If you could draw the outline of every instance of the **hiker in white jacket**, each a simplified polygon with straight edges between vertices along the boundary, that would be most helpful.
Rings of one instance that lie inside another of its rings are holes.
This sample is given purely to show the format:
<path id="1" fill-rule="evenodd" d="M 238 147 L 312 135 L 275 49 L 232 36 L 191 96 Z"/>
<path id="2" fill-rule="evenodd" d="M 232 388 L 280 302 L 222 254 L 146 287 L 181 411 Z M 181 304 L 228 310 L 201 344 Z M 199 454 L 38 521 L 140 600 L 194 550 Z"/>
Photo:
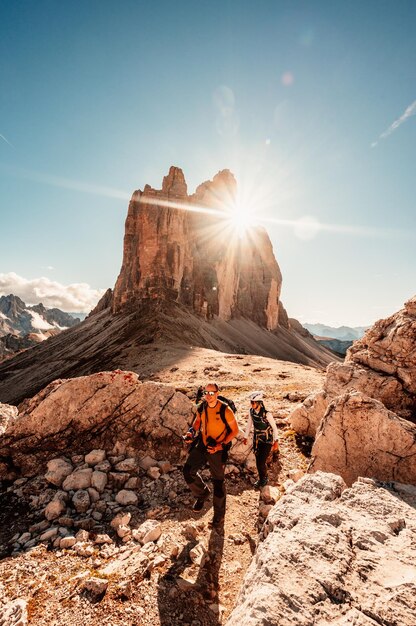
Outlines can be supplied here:
<path id="1" fill-rule="evenodd" d="M 268 484 L 267 469 L 267 459 L 272 451 L 278 450 L 278 433 L 274 418 L 271 412 L 267 411 L 263 402 L 263 391 L 257 391 L 252 393 L 249 397 L 251 404 L 248 420 L 244 435 L 244 444 L 247 444 L 250 432 L 253 428 L 253 446 L 259 478 L 254 484 L 254 488 L 260 488 Z"/>

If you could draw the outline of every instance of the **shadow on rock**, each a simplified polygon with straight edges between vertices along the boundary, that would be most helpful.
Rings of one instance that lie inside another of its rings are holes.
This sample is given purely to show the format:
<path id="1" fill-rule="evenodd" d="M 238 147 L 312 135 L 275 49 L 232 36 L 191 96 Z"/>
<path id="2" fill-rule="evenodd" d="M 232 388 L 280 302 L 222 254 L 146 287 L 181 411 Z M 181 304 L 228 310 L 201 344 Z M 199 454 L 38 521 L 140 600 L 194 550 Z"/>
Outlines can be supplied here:
<path id="1" fill-rule="evenodd" d="M 224 542 L 223 528 L 211 530 L 207 546 L 203 541 L 198 542 L 196 538 L 188 541 L 178 556 L 175 562 L 159 580 L 158 597 L 158 604 L 161 626 L 175 626 L 181 623 L 191 624 L 195 626 L 218 626 L 221 622 L 218 596 L 219 584 L 219 572 L 223 554 Z"/>

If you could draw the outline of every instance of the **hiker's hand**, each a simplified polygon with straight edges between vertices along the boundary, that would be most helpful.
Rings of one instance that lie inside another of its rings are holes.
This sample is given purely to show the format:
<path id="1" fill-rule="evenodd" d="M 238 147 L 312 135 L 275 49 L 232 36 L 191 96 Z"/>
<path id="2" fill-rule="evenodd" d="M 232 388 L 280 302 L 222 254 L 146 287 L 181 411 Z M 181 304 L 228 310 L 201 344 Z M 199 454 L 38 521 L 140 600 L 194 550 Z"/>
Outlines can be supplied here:
<path id="1" fill-rule="evenodd" d="M 243 438 L 243 444 L 246 446 L 248 442 L 247 438 Z"/>
<path id="2" fill-rule="evenodd" d="M 184 443 L 189 444 L 193 441 L 193 437 L 191 432 L 188 431 L 182 438 L 183 438 Z"/>
<path id="3" fill-rule="evenodd" d="M 211 454 L 213 454 L 221 450 L 222 452 L 223 448 L 222 444 L 218 444 L 215 446 L 211 447 L 207 447 L 207 451 Z"/>
<path id="4" fill-rule="evenodd" d="M 272 452 L 276 452 L 279 451 L 279 445 L 277 441 L 275 441 L 272 446 Z"/>

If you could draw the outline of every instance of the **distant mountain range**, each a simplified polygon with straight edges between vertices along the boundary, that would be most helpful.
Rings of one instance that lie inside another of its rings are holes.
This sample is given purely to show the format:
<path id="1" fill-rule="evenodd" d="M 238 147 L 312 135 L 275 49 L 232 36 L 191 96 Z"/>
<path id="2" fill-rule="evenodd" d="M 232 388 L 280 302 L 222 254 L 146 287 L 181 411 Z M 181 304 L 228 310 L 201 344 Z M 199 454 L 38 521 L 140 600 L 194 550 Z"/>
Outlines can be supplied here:
<path id="1" fill-rule="evenodd" d="M 41 342 L 46 339 L 59 333 L 63 330 L 80 323 L 80 319 L 73 316 L 56 308 L 47 309 L 42 303 L 32 306 L 28 306 L 17 296 L 11 294 L 0 297 L 0 361 Z"/>
<path id="2" fill-rule="evenodd" d="M 361 326 L 357 327 L 349 327 L 347 326 L 333 327 L 317 323 L 315 324 L 303 323 L 303 325 L 310 333 L 316 337 L 337 339 L 343 341 L 354 341 L 361 338 L 369 327 L 368 326 L 364 327 Z"/>

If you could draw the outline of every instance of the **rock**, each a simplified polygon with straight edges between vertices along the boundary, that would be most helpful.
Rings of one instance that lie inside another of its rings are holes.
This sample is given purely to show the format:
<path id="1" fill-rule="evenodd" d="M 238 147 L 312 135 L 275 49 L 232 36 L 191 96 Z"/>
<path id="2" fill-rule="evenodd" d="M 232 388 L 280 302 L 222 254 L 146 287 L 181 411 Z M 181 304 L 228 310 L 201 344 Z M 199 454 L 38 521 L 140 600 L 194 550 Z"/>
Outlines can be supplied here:
<path id="1" fill-rule="evenodd" d="M 347 489 L 342 479 L 334 475 L 318 472 L 303 477 L 294 487 L 290 495 L 285 496 L 274 506 L 265 523 L 258 548 L 244 578 L 236 605 L 227 622 L 227 626 L 259 626 L 266 623 L 293 626 L 311 624 L 396 624 L 402 626 L 413 626 L 416 607 L 414 588 L 416 581 L 416 510 L 403 499 L 416 497 L 416 488 L 405 496 L 399 483 L 384 484 L 368 479 L 360 480 Z M 391 530 L 387 522 L 389 518 L 406 520 L 406 527 L 397 533 Z"/>
<path id="2" fill-rule="evenodd" d="M 130 581 L 124 580 L 122 581 L 121 581 L 117 584 L 116 589 L 117 596 L 124 600 L 127 600 L 131 598 L 133 591 L 132 585 Z"/>
<path id="3" fill-rule="evenodd" d="M 161 473 L 159 468 L 157 467 L 152 467 L 148 469 L 147 474 L 149 477 L 155 480 L 156 480 L 160 477 Z"/>
<path id="4" fill-rule="evenodd" d="M 138 463 L 136 459 L 134 458 L 127 458 L 115 464 L 115 470 L 119 471 L 120 472 L 127 472 L 132 473 L 137 471 L 138 467 Z"/>
<path id="5" fill-rule="evenodd" d="M 119 489 L 123 487 L 129 478 L 129 474 L 127 473 L 115 472 L 110 472 L 108 476 L 113 487 L 113 489 Z"/>
<path id="6" fill-rule="evenodd" d="M 340 432 L 340 427 L 334 426 L 342 405 L 342 413 L 354 430 L 354 436 L 357 446 L 348 462 L 348 472 L 344 473 L 349 483 L 360 475 L 381 477 L 385 480 L 397 480 L 414 482 L 414 473 L 406 446 L 412 436 L 403 434 L 416 422 L 416 318 L 414 314 L 416 296 L 404 304 L 403 309 L 386 319 L 380 320 L 366 332 L 362 339 L 355 341 L 347 353 L 344 363 L 333 363 L 328 366 L 323 390 L 319 394 L 308 397 L 302 405 L 291 414 L 290 421 L 292 428 L 300 433 L 321 438 L 321 443 L 315 449 L 314 456 L 319 455 L 319 460 L 312 464 L 314 468 L 335 468 L 333 461 L 328 458 L 328 466 L 322 456 L 328 454 L 332 458 L 333 454 L 325 442 L 329 441 L 331 429 L 330 423 Z M 369 419 L 374 433 L 376 429 L 377 413 L 380 407 L 380 422 L 376 445 L 366 443 L 364 447 L 360 445 L 362 439 L 367 442 L 366 426 Z M 404 459 L 405 468 L 397 475 L 396 470 L 398 464 L 387 458 L 392 453 L 396 459 Z M 361 430 L 357 405 L 360 401 L 366 417 Z M 393 414 L 409 422 L 400 429 L 397 420 L 392 419 Z M 342 441 L 351 441 L 350 433 L 342 434 Z M 345 451 L 339 466 L 346 466 Z M 373 452 L 377 458 L 368 460 L 368 454 Z M 391 434 L 382 430 L 392 426 Z M 351 398 L 345 405 L 345 397 Z M 325 426 L 326 436 L 321 432 Z M 382 404 L 371 404 L 371 400 Z M 399 434 L 399 440 L 393 440 Z M 360 394 L 361 400 L 354 393 Z"/>
<path id="7" fill-rule="evenodd" d="M 62 549 L 68 549 L 72 547 L 76 544 L 77 541 L 75 537 L 71 536 L 68 536 L 61 538 L 59 546 Z"/>
<path id="8" fill-rule="evenodd" d="M 83 529 L 82 529 L 78 531 L 75 536 L 77 541 L 82 542 L 87 542 L 89 539 L 89 533 L 87 530 Z"/>
<path id="9" fill-rule="evenodd" d="M 104 544 L 112 544 L 113 542 L 109 535 L 105 534 L 97 534 L 94 540 L 94 543 L 99 545 Z"/>
<path id="10" fill-rule="evenodd" d="M 63 514 L 66 509 L 66 503 L 60 499 L 53 499 L 46 507 L 44 513 L 46 519 L 50 521 L 59 518 Z"/>
<path id="11" fill-rule="evenodd" d="M 132 505 L 137 505 L 138 503 L 138 498 L 136 494 L 132 491 L 128 490 L 122 490 L 117 493 L 115 500 L 117 502 L 123 506 Z"/>
<path id="12" fill-rule="evenodd" d="M 203 543 L 199 543 L 189 551 L 189 555 L 192 562 L 199 567 L 203 567 L 207 556 L 207 552 L 206 547 Z"/>
<path id="13" fill-rule="evenodd" d="M 63 482 L 62 487 L 65 491 L 75 490 L 82 490 L 86 489 L 91 486 L 91 481 L 93 470 L 90 468 L 84 469 L 77 470 L 67 476 Z"/>
<path id="14" fill-rule="evenodd" d="M 140 459 L 138 463 L 140 467 L 141 468 L 145 471 L 154 466 L 157 466 L 158 462 L 153 458 L 148 455 Z"/>
<path id="15" fill-rule="evenodd" d="M 111 449 L 117 441 L 126 448 L 137 449 L 146 441 L 147 445 L 164 451 L 176 462 L 182 450 L 177 446 L 178 436 L 185 430 L 192 415 L 192 402 L 182 393 L 169 386 L 150 382 L 141 383 L 135 373 L 117 370 L 113 372 L 99 372 L 91 375 L 62 380 L 55 380 L 38 394 L 23 403 L 18 418 L 9 422 L 0 442 L 0 457 L 7 459 L 7 464 L 0 469 L 0 479 L 15 466 L 23 475 L 39 473 L 47 459 L 55 452 L 71 449 L 75 441 L 81 451 L 83 447 L 95 445 L 97 450 Z M 68 490 L 86 489 L 91 486 L 92 467 L 70 473 L 63 482 L 63 489 Z M 94 466 L 99 468 L 104 461 Z M 84 463 L 84 455 L 79 462 Z"/>
<path id="16" fill-rule="evenodd" d="M 120 526 L 126 526 L 130 523 L 131 517 L 131 513 L 127 512 L 125 513 L 119 513 L 114 517 L 110 523 L 110 526 L 115 529 L 116 529 Z"/>
<path id="17" fill-rule="evenodd" d="M 189 524 L 189 523 L 182 529 L 182 533 L 187 540 L 192 541 L 196 540 L 198 536 L 198 530 L 194 524 Z"/>
<path id="18" fill-rule="evenodd" d="M 41 534 L 39 538 L 40 541 L 47 541 L 51 539 L 56 537 L 58 533 L 58 528 L 56 527 L 52 527 Z"/>
<path id="19" fill-rule="evenodd" d="M 316 394 L 308 396 L 303 403 L 290 414 L 289 423 L 291 428 L 300 434 L 315 438 L 316 432 L 329 403 L 329 402 L 326 392 L 323 391 Z"/>
<path id="20" fill-rule="evenodd" d="M 93 471 L 92 475 L 91 476 L 91 487 L 97 490 L 97 492 L 102 493 L 103 493 L 104 490 L 107 484 L 107 475 L 105 472 L 99 471 Z"/>
<path id="21" fill-rule="evenodd" d="M 18 408 L 14 406 L 8 404 L 4 404 L 0 402 L 0 437 L 6 431 L 8 426 L 10 422 L 16 419 L 18 415 Z"/>
<path id="22" fill-rule="evenodd" d="M 393 480 L 405 483 L 416 484 L 416 425 L 402 418 L 390 411 L 380 402 L 358 392 L 349 392 L 335 399 L 329 407 L 322 422 L 312 449 L 312 460 L 309 471 L 321 470 L 340 474 L 349 486 L 360 476 L 368 476 L 387 481 Z"/>
<path id="23" fill-rule="evenodd" d="M 96 577 L 92 577 L 82 583 L 81 590 L 86 591 L 91 597 L 94 601 L 98 601 L 102 599 L 106 592 L 108 585 L 108 580 Z"/>
<path id="24" fill-rule="evenodd" d="M 293 470 L 289 470 L 288 474 L 289 478 L 295 482 L 297 482 L 305 473 L 303 470 L 299 469 L 291 469 Z"/>
<path id="25" fill-rule="evenodd" d="M 263 518 L 267 518 L 270 512 L 273 507 L 271 504 L 263 504 L 259 506 L 259 515 Z"/>
<path id="26" fill-rule="evenodd" d="M 90 507 L 91 502 L 90 501 L 90 497 L 88 491 L 82 489 L 77 491 L 72 498 L 72 500 L 74 507 L 78 513 L 85 513 Z"/>
<path id="27" fill-rule="evenodd" d="M 125 484 L 124 486 L 126 489 L 130 489 L 137 490 L 141 488 L 142 484 L 141 479 L 138 477 L 134 476 L 130 478 L 129 478 Z"/>
<path id="28" fill-rule="evenodd" d="M 73 467 L 71 463 L 65 459 L 61 458 L 56 458 L 48 462 L 47 467 L 48 471 L 45 475 L 45 479 L 50 483 L 56 486 L 60 487 L 62 484 L 65 478 L 73 472 Z"/>
<path id="29" fill-rule="evenodd" d="M 100 499 L 100 494 L 97 490 L 92 487 L 91 487 L 87 489 L 90 499 L 91 503 L 97 503 Z"/>
<path id="30" fill-rule="evenodd" d="M 17 539 L 18 543 L 22 545 L 29 541 L 31 538 L 31 533 L 27 532 L 25 532 Z"/>
<path id="31" fill-rule="evenodd" d="M 173 469 L 173 468 L 170 462 L 162 460 L 158 462 L 158 466 L 163 475 L 164 474 L 171 472 Z"/>
<path id="32" fill-rule="evenodd" d="M 132 532 L 130 527 L 129 526 L 121 525 L 116 528 L 117 535 L 121 538 L 123 538 L 127 536 L 130 536 Z"/>
<path id="33" fill-rule="evenodd" d="M 85 456 L 85 463 L 94 466 L 101 463 L 105 460 L 106 456 L 106 454 L 105 450 L 93 450 Z"/>
<path id="34" fill-rule="evenodd" d="M 138 529 L 135 529 L 132 531 L 134 539 L 144 545 L 148 543 L 157 541 L 161 534 L 162 528 L 160 522 L 153 520 L 147 520 L 141 524 Z"/>
<path id="35" fill-rule="evenodd" d="M 111 463 L 107 460 L 104 461 L 95 465 L 94 470 L 107 473 L 111 468 Z"/>
<path id="36" fill-rule="evenodd" d="M 27 626 L 28 622 L 27 601 L 22 598 L 18 598 L 7 603 L 0 607 L 0 626 Z"/>
<path id="37" fill-rule="evenodd" d="M 73 545 L 73 549 L 79 556 L 86 557 L 91 557 L 94 553 L 94 546 L 86 542 L 79 542 L 79 541 Z"/>
<path id="38" fill-rule="evenodd" d="M 146 185 L 143 192 L 137 191 L 133 194 L 128 211 L 124 244 L 123 264 L 114 289 L 112 305 L 114 314 L 123 310 L 130 304 L 149 297 L 149 292 L 162 299 L 169 295 L 172 299 L 187 305 L 194 313 L 208 317 L 216 315 L 223 320 L 241 316 L 252 320 L 269 330 L 276 329 L 278 322 L 278 305 L 282 279 L 267 232 L 258 227 L 252 231 L 253 241 L 249 240 L 245 243 L 244 254 L 228 255 L 224 240 L 220 237 L 207 246 L 204 237 L 207 225 L 206 219 L 202 222 L 189 213 L 158 205 L 157 200 L 163 201 L 176 196 L 183 203 L 193 203 L 223 210 L 221 197 L 234 198 L 236 193 L 236 180 L 228 169 L 218 173 L 213 180 L 201 183 L 193 196 L 188 196 L 183 173 L 179 168 L 171 167 L 160 192 Z M 257 278 L 258 274 L 263 276 L 261 289 Z M 221 289 L 212 289 L 220 283 Z M 147 246 L 140 245 L 145 239 Z"/>

